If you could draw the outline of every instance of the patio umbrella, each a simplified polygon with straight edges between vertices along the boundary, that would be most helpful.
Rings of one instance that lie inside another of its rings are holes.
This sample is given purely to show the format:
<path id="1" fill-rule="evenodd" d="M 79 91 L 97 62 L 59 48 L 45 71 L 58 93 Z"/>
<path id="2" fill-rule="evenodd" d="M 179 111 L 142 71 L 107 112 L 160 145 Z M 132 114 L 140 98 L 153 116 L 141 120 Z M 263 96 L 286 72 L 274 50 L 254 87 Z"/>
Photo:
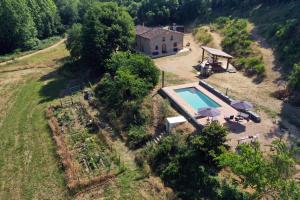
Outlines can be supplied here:
<path id="1" fill-rule="evenodd" d="M 198 110 L 198 114 L 205 117 L 215 117 L 220 115 L 220 111 L 218 109 L 207 107 L 209 108 L 201 108 Z"/>
<path id="2" fill-rule="evenodd" d="M 242 110 L 248 110 L 253 108 L 253 105 L 250 103 L 246 101 L 233 101 L 231 104 L 231 106 L 235 108 L 235 109 Z"/>

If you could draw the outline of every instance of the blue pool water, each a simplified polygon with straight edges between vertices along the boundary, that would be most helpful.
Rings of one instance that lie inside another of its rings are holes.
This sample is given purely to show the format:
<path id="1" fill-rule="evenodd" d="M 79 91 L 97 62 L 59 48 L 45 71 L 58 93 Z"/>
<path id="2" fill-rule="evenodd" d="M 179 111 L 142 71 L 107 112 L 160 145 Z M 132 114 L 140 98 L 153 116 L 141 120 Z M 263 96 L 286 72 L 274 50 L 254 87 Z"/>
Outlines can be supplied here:
<path id="1" fill-rule="evenodd" d="M 193 87 L 188 88 L 176 89 L 175 92 L 185 101 L 197 111 L 200 108 L 206 107 L 217 108 L 221 106 L 209 97 L 197 89 Z"/>

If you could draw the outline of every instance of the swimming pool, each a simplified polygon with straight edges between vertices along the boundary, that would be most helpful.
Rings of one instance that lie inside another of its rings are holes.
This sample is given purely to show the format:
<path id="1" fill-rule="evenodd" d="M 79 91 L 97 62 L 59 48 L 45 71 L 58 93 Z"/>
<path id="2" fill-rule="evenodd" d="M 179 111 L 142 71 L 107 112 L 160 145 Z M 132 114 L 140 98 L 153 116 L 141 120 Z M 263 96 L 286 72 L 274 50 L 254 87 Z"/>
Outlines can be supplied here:
<path id="1" fill-rule="evenodd" d="M 197 111 L 201 108 L 206 107 L 217 108 L 221 107 L 221 106 L 209 97 L 196 88 L 194 87 L 190 87 L 188 88 L 176 89 L 174 90 L 176 93 L 178 95 L 193 108 Z"/>

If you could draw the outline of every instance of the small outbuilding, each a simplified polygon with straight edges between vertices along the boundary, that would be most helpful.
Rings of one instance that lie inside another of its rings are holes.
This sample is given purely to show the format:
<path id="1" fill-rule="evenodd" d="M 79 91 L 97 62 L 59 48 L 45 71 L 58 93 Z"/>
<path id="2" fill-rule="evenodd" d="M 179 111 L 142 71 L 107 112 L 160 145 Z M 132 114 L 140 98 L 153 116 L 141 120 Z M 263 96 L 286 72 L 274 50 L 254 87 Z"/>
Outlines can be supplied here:
<path id="1" fill-rule="evenodd" d="M 234 66 L 230 65 L 230 62 L 232 59 L 234 57 L 221 50 L 205 46 L 201 46 L 202 50 L 203 50 L 202 55 L 202 59 L 201 64 L 203 67 L 207 66 L 212 68 L 212 71 L 216 71 L 218 72 L 223 71 L 227 71 L 231 70 L 233 67 Z M 226 63 L 223 62 L 218 59 L 221 58 L 222 58 L 226 60 Z M 231 66 L 231 69 L 230 68 Z"/>
<path id="2" fill-rule="evenodd" d="M 165 124 L 166 128 L 166 132 L 169 133 L 170 133 L 173 128 L 180 124 L 187 122 L 187 121 L 183 116 L 179 115 L 180 116 L 167 118 Z"/>

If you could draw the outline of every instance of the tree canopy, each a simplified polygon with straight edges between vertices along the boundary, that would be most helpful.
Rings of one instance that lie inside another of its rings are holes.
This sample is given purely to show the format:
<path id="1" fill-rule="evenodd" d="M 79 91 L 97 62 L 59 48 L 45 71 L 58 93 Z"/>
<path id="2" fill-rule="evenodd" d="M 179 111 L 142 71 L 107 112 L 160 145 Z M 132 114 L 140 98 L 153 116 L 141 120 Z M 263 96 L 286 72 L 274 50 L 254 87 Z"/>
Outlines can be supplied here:
<path id="1" fill-rule="evenodd" d="M 97 95 L 103 103 L 112 107 L 116 107 L 120 109 L 120 106 L 129 101 L 135 101 L 140 102 L 150 91 L 158 82 L 159 72 L 154 63 L 149 57 L 139 54 L 133 54 L 129 52 L 117 52 L 107 61 L 106 68 L 110 73 L 105 75 L 100 82 L 97 88 Z"/>
<path id="2" fill-rule="evenodd" d="M 27 4 L 26 0 L 14 1 L 16 0 L 2 0 L 0 3 L 0 53 L 7 53 L 17 48 L 29 49 L 35 45 L 36 41 L 37 31 L 31 14 Z"/>
<path id="3" fill-rule="evenodd" d="M 67 31 L 68 35 L 66 43 L 66 47 L 70 52 L 71 57 L 75 60 L 76 60 L 80 59 L 82 47 L 81 39 L 82 35 L 82 25 L 80 24 L 73 24 L 73 26 Z"/>
<path id="4" fill-rule="evenodd" d="M 27 0 L 27 4 L 30 10 L 30 13 L 34 21 L 38 34 L 38 38 L 43 39 L 56 34 L 59 32 L 60 24 L 60 18 L 57 9 L 56 4 L 52 1 L 54 0 Z"/>
<path id="5" fill-rule="evenodd" d="M 54 35 L 60 33 L 60 18 L 57 12 L 57 8 L 53 0 L 22 0 L 18 1 L 12 0 L 2 0 L 0 3 L 0 54 L 7 53 L 19 48 L 23 50 L 27 50 L 31 48 L 38 44 L 38 39 L 43 39 Z"/>
<path id="6" fill-rule="evenodd" d="M 300 185 L 293 180 L 293 176 L 295 172 L 296 157 L 296 153 L 299 152 L 299 148 L 291 147 L 280 141 L 276 141 L 272 143 L 273 153 L 267 157 L 264 154 L 259 148 L 258 144 L 254 144 L 241 145 L 239 149 L 239 153 L 233 152 L 226 152 L 220 155 L 217 159 L 221 166 L 229 166 L 233 172 L 238 176 L 245 188 L 252 187 L 255 191 L 252 196 L 256 199 L 259 199 L 271 197 L 275 199 L 295 199 L 295 200 L 300 198 Z"/>
<path id="7" fill-rule="evenodd" d="M 215 122 L 206 125 L 202 132 L 186 137 L 180 134 L 173 134 L 163 138 L 158 146 L 149 146 L 141 153 L 149 163 L 154 171 L 164 180 L 167 185 L 173 187 L 181 199 L 190 199 L 194 200 L 199 199 L 213 199 L 217 200 L 228 199 L 232 200 L 237 199 L 241 200 L 248 199 L 247 195 L 241 192 L 235 186 L 220 182 L 217 176 L 220 169 L 217 165 L 215 158 L 219 156 L 223 151 L 222 150 L 227 149 L 226 140 L 226 136 L 228 132 L 227 128 Z"/>
<path id="8" fill-rule="evenodd" d="M 82 30 L 82 51 L 81 55 L 82 59 L 88 63 L 93 66 L 98 66 L 102 72 L 104 69 L 99 67 L 103 65 L 105 60 L 110 58 L 111 54 L 117 50 L 127 50 L 132 42 L 134 41 L 135 32 L 133 20 L 125 9 L 125 8 L 119 6 L 115 3 L 109 2 L 102 3 L 96 2 L 88 9 L 83 21 Z"/>

